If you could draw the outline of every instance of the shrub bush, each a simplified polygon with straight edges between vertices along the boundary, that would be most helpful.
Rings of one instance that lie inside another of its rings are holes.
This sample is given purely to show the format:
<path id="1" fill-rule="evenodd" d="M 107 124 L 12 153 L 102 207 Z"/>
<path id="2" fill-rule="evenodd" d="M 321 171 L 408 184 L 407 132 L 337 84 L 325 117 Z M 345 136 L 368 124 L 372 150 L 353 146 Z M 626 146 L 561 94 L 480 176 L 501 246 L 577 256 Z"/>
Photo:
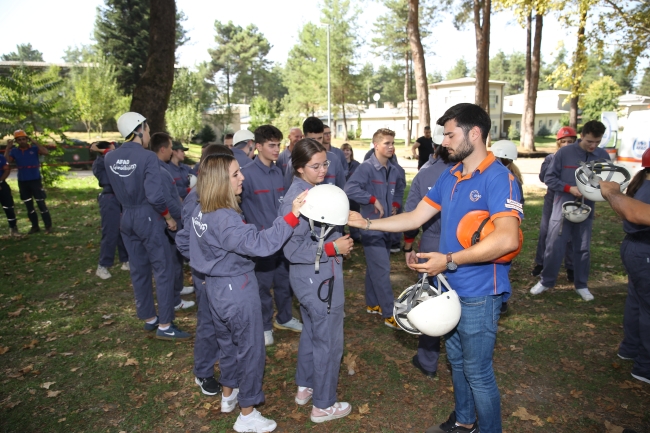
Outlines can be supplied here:
<path id="1" fill-rule="evenodd" d="M 216 134 L 212 128 L 208 125 L 206 123 L 200 131 L 198 135 L 199 140 L 203 143 L 213 142 L 217 140 Z"/>
<path id="2" fill-rule="evenodd" d="M 510 125 L 508 131 L 508 138 L 511 140 L 520 140 L 521 136 L 519 129 L 517 129 L 514 125 Z"/>
<path id="3" fill-rule="evenodd" d="M 538 130 L 537 135 L 537 136 L 541 137 L 551 135 L 551 133 L 547 127 L 545 126 L 547 125 L 544 125 Z"/>

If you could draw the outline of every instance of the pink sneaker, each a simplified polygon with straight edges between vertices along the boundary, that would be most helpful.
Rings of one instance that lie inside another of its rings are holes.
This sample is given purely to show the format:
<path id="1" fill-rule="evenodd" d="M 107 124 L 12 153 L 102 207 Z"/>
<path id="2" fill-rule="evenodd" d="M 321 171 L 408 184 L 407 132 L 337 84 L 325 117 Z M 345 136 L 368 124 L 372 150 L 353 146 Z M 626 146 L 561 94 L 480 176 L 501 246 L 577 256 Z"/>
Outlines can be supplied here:
<path id="1" fill-rule="evenodd" d="M 313 390 L 312 388 L 303 387 L 299 386 L 298 389 L 295 399 L 295 402 L 299 405 L 304 405 L 312 398 Z"/>
<path id="2" fill-rule="evenodd" d="M 311 421 L 316 423 L 320 423 L 336 419 L 345 417 L 351 413 L 352 408 L 350 404 L 346 402 L 337 402 L 328 408 L 324 409 L 319 409 L 314 406 L 311 413 Z"/>

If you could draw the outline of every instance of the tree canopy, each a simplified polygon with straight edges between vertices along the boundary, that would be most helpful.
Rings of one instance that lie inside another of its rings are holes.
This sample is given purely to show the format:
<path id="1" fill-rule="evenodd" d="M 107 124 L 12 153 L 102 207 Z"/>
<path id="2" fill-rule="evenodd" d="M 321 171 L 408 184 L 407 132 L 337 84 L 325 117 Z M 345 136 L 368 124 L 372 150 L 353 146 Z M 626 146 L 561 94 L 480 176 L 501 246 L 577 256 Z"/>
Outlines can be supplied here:
<path id="1" fill-rule="evenodd" d="M 44 61 L 42 53 L 32 47 L 31 42 L 26 44 L 18 44 L 15 52 L 11 52 L 7 54 L 3 54 L 0 58 L 4 61 L 35 61 L 42 62 Z"/>

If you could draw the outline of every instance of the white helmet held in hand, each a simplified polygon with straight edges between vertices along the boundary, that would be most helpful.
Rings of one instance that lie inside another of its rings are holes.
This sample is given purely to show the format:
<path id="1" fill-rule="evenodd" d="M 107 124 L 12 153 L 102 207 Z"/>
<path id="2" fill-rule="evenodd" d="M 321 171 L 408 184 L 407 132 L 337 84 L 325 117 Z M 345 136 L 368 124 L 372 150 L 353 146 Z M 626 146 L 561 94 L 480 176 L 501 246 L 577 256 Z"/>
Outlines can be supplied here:
<path id="1" fill-rule="evenodd" d="M 576 184 L 580 192 L 586 199 L 594 201 L 605 201 L 601 194 L 599 182 L 602 180 L 616 182 L 620 184 L 620 192 L 624 191 L 632 178 L 629 172 L 626 168 L 614 164 L 609 160 L 598 160 L 589 162 L 580 162 L 580 167 L 575 171 Z"/>
<path id="2" fill-rule="evenodd" d="M 323 250 L 324 239 L 335 226 L 342 226 L 348 223 L 349 209 L 349 201 L 344 191 L 335 185 L 321 184 L 310 189 L 304 204 L 299 212 L 309 220 L 312 235 L 319 239 L 315 268 L 318 273 L 320 260 Z M 320 235 L 317 235 L 314 230 L 314 223 L 321 223 L 321 228 Z"/>
<path id="3" fill-rule="evenodd" d="M 562 214 L 564 218 L 571 222 L 576 223 L 580 223 L 586 220 L 589 216 L 592 210 L 589 206 L 584 204 L 582 199 L 579 201 L 571 201 L 565 202 L 562 206 Z"/>
<path id="4" fill-rule="evenodd" d="M 417 335 L 423 334 L 435 337 L 443 336 L 453 330 L 459 322 L 461 314 L 461 307 L 459 298 L 456 292 L 452 290 L 442 273 L 437 275 L 432 286 L 430 285 L 426 273 L 422 279 L 416 284 L 406 289 L 394 303 L 394 317 L 398 325 L 406 332 Z M 448 290 L 443 292 L 443 287 Z"/>
<path id="5" fill-rule="evenodd" d="M 513 161 L 517 159 L 518 152 L 516 144 L 514 142 L 507 140 L 501 140 L 492 144 L 490 149 L 495 156 L 495 157 L 508 159 Z"/>
<path id="6" fill-rule="evenodd" d="M 117 122 L 118 129 L 121 135 L 125 138 L 129 136 L 135 129 L 146 121 L 146 118 L 140 114 L 135 112 L 127 112 L 120 116 Z"/>

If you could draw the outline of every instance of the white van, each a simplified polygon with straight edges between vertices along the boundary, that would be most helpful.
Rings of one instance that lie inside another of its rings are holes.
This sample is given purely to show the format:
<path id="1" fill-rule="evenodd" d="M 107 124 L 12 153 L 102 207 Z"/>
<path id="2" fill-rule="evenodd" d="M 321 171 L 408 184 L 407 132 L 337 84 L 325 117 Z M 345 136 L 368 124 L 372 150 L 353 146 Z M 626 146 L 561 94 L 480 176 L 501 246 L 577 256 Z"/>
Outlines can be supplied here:
<path id="1" fill-rule="evenodd" d="M 624 167 L 629 171 L 632 176 L 641 169 L 641 159 L 644 152 L 650 146 L 650 110 L 643 110 L 631 112 L 626 120 L 624 131 L 620 132 L 618 130 L 617 114 L 613 112 L 603 112 L 601 118 L 607 129 L 600 146 L 604 148 L 609 153 L 610 157 L 616 164 Z"/>

